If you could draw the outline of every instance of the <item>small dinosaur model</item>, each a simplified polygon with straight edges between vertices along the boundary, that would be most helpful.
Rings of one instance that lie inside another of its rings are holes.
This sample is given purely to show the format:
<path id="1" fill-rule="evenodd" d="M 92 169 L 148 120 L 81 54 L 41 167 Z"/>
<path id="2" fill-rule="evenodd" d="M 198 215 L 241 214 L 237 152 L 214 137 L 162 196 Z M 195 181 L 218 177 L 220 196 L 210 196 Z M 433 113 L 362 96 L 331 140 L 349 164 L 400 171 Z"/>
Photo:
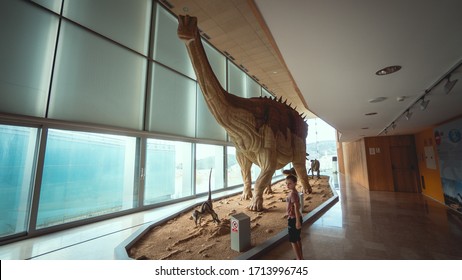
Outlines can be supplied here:
<path id="1" fill-rule="evenodd" d="M 263 207 L 263 193 L 271 193 L 271 179 L 275 171 L 285 166 L 291 161 L 305 193 L 312 193 L 306 169 L 306 140 L 308 128 L 303 116 L 288 104 L 281 97 L 277 100 L 272 98 L 242 98 L 226 91 L 220 84 L 211 67 L 202 44 L 196 17 L 185 15 L 178 16 L 179 23 L 177 32 L 180 39 L 184 41 L 186 47 L 205 101 L 210 111 L 217 121 L 227 132 L 236 149 L 236 159 L 241 168 L 244 187 L 241 198 L 246 200 L 251 199 L 251 204 L 248 208 L 252 211 L 261 211 Z M 254 163 L 262 170 L 256 180 L 253 193 L 252 188 L 251 167 Z"/>
<path id="2" fill-rule="evenodd" d="M 210 170 L 209 179 L 209 188 L 208 199 L 204 202 L 201 204 L 200 211 L 198 210 L 194 210 L 192 215 L 190 219 L 193 219 L 197 227 L 198 221 L 200 226 L 202 217 L 208 214 L 212 216 L 214 223 L 215 221 L 218 225 L 220 222 L 218 216 L 214 210 L 213 211 L 213 206 L 211 196 L 211 177 L 212 169 Z"/>
<path id="3" fill-rule="evenodd" d="M 308 175 L 311 170 L 312 177 L 311 175 L 312 180 L 314 177 L 314 172 L 318 173 L 317 174 L 317 179 L 320 179 L 320 162 L 316 159 L 313 160 L 311 160 L 311 167 L 308 171 Z"/>

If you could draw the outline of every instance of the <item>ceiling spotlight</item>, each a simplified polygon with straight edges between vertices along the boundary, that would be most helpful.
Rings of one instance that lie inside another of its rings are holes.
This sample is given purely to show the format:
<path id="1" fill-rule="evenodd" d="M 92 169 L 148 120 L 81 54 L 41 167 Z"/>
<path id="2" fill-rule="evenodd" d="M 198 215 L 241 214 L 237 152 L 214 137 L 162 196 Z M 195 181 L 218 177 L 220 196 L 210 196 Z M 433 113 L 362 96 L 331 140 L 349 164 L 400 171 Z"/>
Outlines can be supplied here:
<path id="1" fill-rule="evenodd" d="M 459 80 L 457 79 L 456 79 L 452 81 L 450 81 L 450 75 L 447 76 L 447 81 L 445 85 L 444 86 L 444 90 L 446 94 L 450 94 L 449 93 L 457 82 Z"/>
<path id="2" fill-rule="evenodd" d="M 423 97 L 420 104 L 420 108 L 422 111 L 426 109 L 430 101 L 431 100 L 424 100 L 424 99 Z"/>
<path id="3" fill-rule="evenodd" d="M 385 75 L 386 75 L 399 71 L 402 67 L 398 65 L 392 65 L 394 66 L 389 66 L 381 69 L 376 72 L 375 74 L 380 76 Z"/>
<path id="4" fill-rule="evenodd" d="M 405 114 L 405 116 L 406 120 L 410 120 L 411 117 L 413 113 L 411 111 L 407 110 Z"/>
<path id="5" fill-rule="evenodd" d="M 371 103 L 376 103 L 381 102 L 387 99 L 387 97 L 376 97 L 378 98 L 371 99 L 367 102 Z"/>
<path id="6" fill-rule="evenodd" d="M 394 121 L 391 126 L 393 130 L 396 128 L 396 124 Z"/>

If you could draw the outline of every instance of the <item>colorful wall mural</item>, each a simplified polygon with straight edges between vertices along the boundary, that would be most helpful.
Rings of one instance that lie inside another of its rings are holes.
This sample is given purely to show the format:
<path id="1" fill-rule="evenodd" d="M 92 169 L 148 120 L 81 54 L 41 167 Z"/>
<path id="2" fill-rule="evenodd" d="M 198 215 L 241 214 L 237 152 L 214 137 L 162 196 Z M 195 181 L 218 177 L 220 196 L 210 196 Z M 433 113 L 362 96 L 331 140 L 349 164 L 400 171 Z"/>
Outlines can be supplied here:
<path id="1" fill-rule="evenodd" d="M 438 154 L 441 179 L 444 195 L 444 200 L 445 204 L 453 209 L 462 213 L 462 118 L 461 118 L 436 127 L 434 130 L 434 138 Z"/>

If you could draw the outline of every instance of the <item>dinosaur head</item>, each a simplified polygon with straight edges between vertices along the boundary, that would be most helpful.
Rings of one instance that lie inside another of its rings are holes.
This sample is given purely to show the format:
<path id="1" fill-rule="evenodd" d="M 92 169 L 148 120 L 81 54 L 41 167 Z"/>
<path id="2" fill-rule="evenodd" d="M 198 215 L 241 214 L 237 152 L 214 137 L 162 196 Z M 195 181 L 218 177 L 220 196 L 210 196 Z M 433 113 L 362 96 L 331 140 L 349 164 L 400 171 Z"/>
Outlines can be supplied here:
<path id="1" fill-rule="evenodd" d="M 179 22 L 177 31 L 178 37 L 182 40 L 187 42 L 196 39 L 199 33 L 197 23 L 197 19 L 198 18 L 187 15 L 179 15 L 178 18 Z"/>

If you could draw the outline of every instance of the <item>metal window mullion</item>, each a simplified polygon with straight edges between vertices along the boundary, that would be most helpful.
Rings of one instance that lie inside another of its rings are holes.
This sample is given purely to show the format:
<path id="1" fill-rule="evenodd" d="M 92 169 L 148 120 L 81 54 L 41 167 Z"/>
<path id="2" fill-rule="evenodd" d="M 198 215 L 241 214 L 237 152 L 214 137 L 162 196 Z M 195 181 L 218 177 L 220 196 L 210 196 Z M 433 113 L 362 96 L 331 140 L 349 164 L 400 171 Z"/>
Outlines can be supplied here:
<path id="1" fill-rule="evenodd" d="M 38 143 L 39 147 L 38 148 L 37 163 L 33 189 L 32 192 L 31 204 L 29 222 L 28 231 L 28 235 L 33 236 L 36 231 L 39 203 L 41 188 L 43 173 L 45 156 L 46 148 L 48 133 L 48 127 L 44 126 L 40 131 L 40 137 Z"/>

